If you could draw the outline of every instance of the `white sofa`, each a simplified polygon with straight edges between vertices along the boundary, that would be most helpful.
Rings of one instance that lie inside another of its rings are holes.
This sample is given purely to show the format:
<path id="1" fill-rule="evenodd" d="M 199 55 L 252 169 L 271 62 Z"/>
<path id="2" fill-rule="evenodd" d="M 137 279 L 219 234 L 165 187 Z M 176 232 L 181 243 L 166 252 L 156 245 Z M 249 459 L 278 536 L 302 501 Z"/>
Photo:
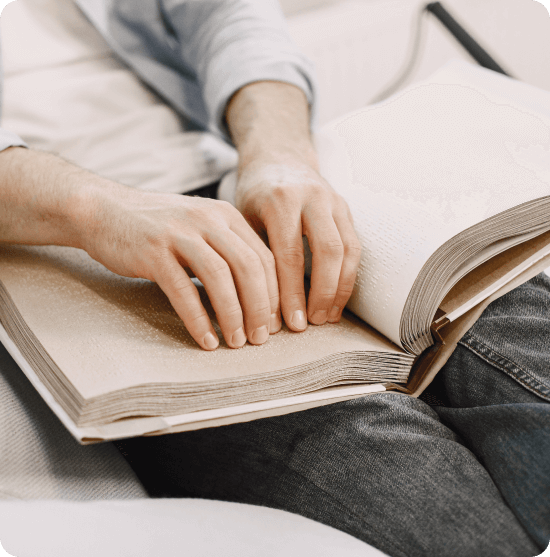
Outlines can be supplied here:
<path id="1" fill-rule="evenodd" d="M 268 556 L 377 555 L 381 553 L 347 535 L 298 516 L 274 510 L 219 502 L 191 500 L 150 500 L 126 462 L 111 444 L 81 447 L 68 434 L 24 378 L 5 350 L 0 346 L 0 541 L 10 553 L 19 557 L 79 555 L 145 556 L 152 555 L 259 555 Z M 410 45 L 414 19 L 420 4 L 417 0 L 283 0 L 293 37 L 317 64 L 320 87 L 319 122 L 324 121 L 365 104 L 390 83 L 401 70 Z M 509 70 L 530 83 L 550 89 L 550 47 L 547 41 L 550 23 L 541 5 L 529 0 L 487 0 L 483 2 L 452 0 L 444 2 L 475 30 Z M 7 58 L 6 121 L 15 131 L 33 130 L 35 112 L 26 113 L 16 87 L 32 64 L 19 50 L 10 49 L 9 42 L 30 31 L 26 28 L 14 29 L 9 10 L 16 10 L 13 3 L 0 18 Z M 426 29 L 425 48 L 409 80 L 423 78 L 451 56 L 466 56 L 433 20 Z M 95 152 L 93 144 L 80 152 L 70 151 L 68 157 L 95 170 L 86 153 Z M 49 148 L 38 135 L 29 134 L 30 143 Z M 121 168 L 113 164 L 105 166 L 116 180 Z M 51 148 L 65 154 L 62 139 Z M 48 0 L 24 0 L 44 7 Z M 58 127 L 54 139 L 64 136 L 62 127 Z M 45 97 L 34 89 L 38 104 Z M 232 153 L 225 153 L 229 165 Z"/>

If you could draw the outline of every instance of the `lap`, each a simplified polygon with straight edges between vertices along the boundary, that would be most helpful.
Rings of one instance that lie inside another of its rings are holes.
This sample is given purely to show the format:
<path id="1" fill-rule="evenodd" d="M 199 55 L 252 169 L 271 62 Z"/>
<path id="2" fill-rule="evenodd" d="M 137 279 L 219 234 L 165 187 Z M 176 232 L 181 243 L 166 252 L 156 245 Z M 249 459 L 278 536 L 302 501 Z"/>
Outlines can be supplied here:
<path id="1" fill-rule="evenodd" d="M 422 402 L 399 394 L 379 394 L 352 401 L 296 414 L 220 428 L 156 438 L 130 440 L 124 444 L 135 463 L 138 476 L 150 479 L 145 483 L 152 495 L 212 498 L 263 505 L 294 512 L 343 530 L 391 555 L 535 555 L 536 549 L 501 496 L 486 470 L 453 432 L 441 423 L 433 410 Z"/>
<path id="2" fill-rule="evenodd" d="M 544 304 L 549 291 L 547 279 L 538 277 L 524 288 L 509 294 L 495 309 L 493 304 L 469 335 L 479 344 L 465 340 L 439 376 L 450 400 L 447 408 L 431 408 L 422 401 L 394 393 L 378 394 L 300 413 L 248 423 L 157 438 L 127 440 L 121 446 L 148 490 L 155 496 L 201 497 L 244 502 L 288 510 L 336 527 L 363 540 L 393 556 L 430 555 L 536 555 L 549 537 L 544 506 L 549 487 L 545 466 L 550 452 L 550 406 L 544 399 L 544 388 L 538 391 L 522 383 L 518 368 L 544 387 L 546 380 L 540 345 L 527 337 L 544 338 L 546 325 L 532 301 L 533 293 Z M 481 343 L 505 360 L 504 370 L 476 349 Z M 522 347 L 517 347 L 518 328 L 525 328 L 529 322 L 529 335 L 521 335 Z M 495 341 L 493 327 L 500 320 L 506 324 Z"/>

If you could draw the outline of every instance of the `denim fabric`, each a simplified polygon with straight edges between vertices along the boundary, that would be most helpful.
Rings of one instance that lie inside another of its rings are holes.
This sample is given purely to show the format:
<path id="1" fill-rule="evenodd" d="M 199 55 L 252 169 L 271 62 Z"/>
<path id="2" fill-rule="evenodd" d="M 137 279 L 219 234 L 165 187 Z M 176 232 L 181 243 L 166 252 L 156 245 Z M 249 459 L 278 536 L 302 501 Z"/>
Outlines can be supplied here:
<path id="1" fill-rule="evenodd" d="M 514 557 L 539 555 L 550 539 L 550 407 L 548 400 L 550 348 L 550 280 L 542 274 L 489 306 L 436 379 L 444 389 L 450 406 L 432 408 L 420 400 L 395 393 L 378 394 L 304 412 L 237 425 L 161 437 L 126 440 L 119 445 L 151 495 L 213 498 L 262 505 L 294 512 L 341 529 L 393 556 Z"/>
<path id="2" fill-rule="evenodd" d="M 437 379 L 443 383 L 451 408 L 435 408 L 443 422 L 458 433 L 488 471 L 502 495 L 524 528 L 542 549 L 547 547 L 550 537 L 550 286 L 550 278 L 545 274 L 541 274 L 491 305 L 463 338 L 454 356 Z"/>

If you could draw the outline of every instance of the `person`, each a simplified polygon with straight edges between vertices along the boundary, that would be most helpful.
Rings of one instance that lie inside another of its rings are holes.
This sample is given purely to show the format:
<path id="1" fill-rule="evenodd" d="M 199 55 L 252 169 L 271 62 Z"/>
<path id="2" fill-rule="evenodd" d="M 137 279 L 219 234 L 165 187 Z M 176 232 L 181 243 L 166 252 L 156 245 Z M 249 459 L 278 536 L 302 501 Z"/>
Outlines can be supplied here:
<path id="1" fill-rule="evenodd" d="M 189 268 L 205 285 L 227 344 L 235 349 L 247 342 L 261 344 L 281 327 L 281 313 L 290 329 L 303 332 L 309 322 L 319 325 L 329 320 L 338 320 L 353 285 L 360 252 L 347 205 L 318 174 L 316 157 L 310 137 L 308 97 L 312 95 L 308 68 L 292 47 L 270 3 L 243 2 L 239 4 L 183 2 L 175 4 L 171 13 L 172 25 L 189 35 L 185 41 L 194 47 L 183 52 L 178 82 L 169 84 L 179 92 L 189 88 L 188 117 L 221 133 L 226 125 L 239 153 L 239 204 L 248 222 L 268 233 L 269 250 L 238 211 L 221 201 L 143 193 L 109 183 L 42 154 L 17 148 L 2 154 L 4 165 L 11 167 L 10 184 L 3 183 L 2 222 L 22 223 L 3 227 L 3 241 L 30 243 L 54 243 L 82 248 L 115 273 L 154 280 L 163 289 L 194 339 L 207 351 L 217 348 L 219 341 L 198 296 L 198 292 L 184 269 Z M 144 1 L 142 10 L 135 11 L 124 2 L 114 2 L 113 16 L 129 35 L 143 22 L 154 21 L 161 15 L 150 11 L 152 4 Z M 314 253 L 312 283 L 307 310 L 303 283 L 302 233 L 308 237 Z M 70 177 L 39 195 L 35 175 L 52 183 L 59 174 Z M 233 63 L 247 68 L 220 81 L 220 69 Z M 51 218 L 45 219 L 29 205 L 32 198 Z M 153 37 L 147 49 L 160 48 L 163 37 Z M 244 23 L 254 20 L 248 37 L 240 35 Z M 202 83 L 205 101 L 196 100 L 198 82 Z M 208 65 L 197 59 L 200 53 L 211 59 Z M 222 45 L 228 33 L 235 44 Z M 203 73 L 189 79 L 190 68 Z M 244 53 L 233 62 L 234 49 Z M 272 30 L 263 39 L 258 38 L 264 29 Z M 176 93 L 160 89 L 165 98 Z M 216 28 L 223 22 L 224 35 Z M 132 53 L 137 58 L 142 54 L 133 48 Z M 277 52 L 281 60 L 270 61 Z M 264 50 L 263 60 L 256 49 Z"/>
<path id="2" fill-rule="evenodd" d="M 310 68 L 287 38 L 282 16 L 273 2 L 239 0 L 138 2 L 78 2 L 122 59 L 173 106 L 201 126 L 230 136 L 239 153 L 237 209 L 217 200 L 133 190 L 80 169 L 52 155 L 26 149 L 21 139 L 3 130 L 0 135 L 0 242 L 80 246 L 115 273 L 155 280 L 164 291 L 197 343 L 208 351 L 219 344 L 186 269 L 205 284 L 227 344 L 237 349 L 247 341 L 259 345 L 280 329 L 282 320 L 294 331 L 338 320 L 352 289 L 360 253 L 347 206 L 319 174 L 310 134 L 310 114 L 315 95 Z M 151 495 L 213 498 L 264 505 L 295 512 L 343 530 L 393 556 L 462 555 L 505 556 L 536 555 L 550 540 L 550 373 L 550 279 L 541 275 L 493 303 L 462 341 L 437 379 L 446 396 L 446 406 L 431 407 L 419 400 L 395 393 L 384 393 L 290 415 L 212 429 L 160 437 L 126 440 L 118 444 Z M 303 288 L 304 261 L 302 235 L 306 235 L 313 253 L 312 286 L 307 305 Z"/>

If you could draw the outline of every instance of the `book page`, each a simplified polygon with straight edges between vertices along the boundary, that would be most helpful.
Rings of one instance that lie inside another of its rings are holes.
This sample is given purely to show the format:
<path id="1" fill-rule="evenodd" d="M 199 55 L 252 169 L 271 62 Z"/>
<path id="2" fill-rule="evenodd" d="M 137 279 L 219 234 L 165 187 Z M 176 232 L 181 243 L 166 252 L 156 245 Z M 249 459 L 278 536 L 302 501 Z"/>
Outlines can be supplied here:
<path id="1" fill-rule="evenodd" d="M 480 301 L 499 289 L 503 285 L 507 284 L 513 275 L 519 275 L 526 269 L 536 264 L 536 268 L 539 268 L 539 260 L 546 260 L 550 251 L 550 231 L 525 243 L 514 247 L 488 260 L 469 273 L 456 283 L 441 302 L 439 308 L 444 314 L 440 319 L 445 318 L 452 321 L 476 305 Z"/>
<path id="2" fill-rule="evenodd" d="M 412 86 L 384 102 L 357 111 L 325 126 L 316 137 L 322 174 L 348 202 L 363 251 L 355 289 L 348 308 L 397 344 L 400 344 L 399 327 L 404 305 L 415 280 L 429 257 L 446 242 L 464 230 L 513 207 L 550 194 L 550 93 L 536 91 L 536 102 L 528 103 L 533 88 L 490 72 L 490 79 L 484 79 L 487 71 L 465 64 L 444 69 L 429 80 Z"/>
<path id="3" fill-rule="evenodd" d="M 0 245 L 0 280 L 23 318 L 42 346 L 82 396 L 87 399 L 132 386 L 163 383 L 184 383 L 197 385 L 198 393 L 207 381 L 213 384 L 233 380 L 246 382 L 247 377 L 280 372 L 346 352 L 372 352 L 380 355 L 382 365 L 390 359 L 410 366 L 413 359 L 351 314 L 344 316 L 340 324 L 328 324 L 321 327 L 311 326 L 303 333 L 294 333 L 285 329 L 273 336 L 262 346 L 246 345 L 239 350 L 230 349 L 223 341 L 217 350 L 210 352 L 202 350 L 191 337 L 164 294 L 156 284 L 145 280 L 121 277 L 112 273 L 81 250 L 58 247 L 36 247 Z M 203 289 L 203 302 L 214 320 L 214 314 Z"/>

